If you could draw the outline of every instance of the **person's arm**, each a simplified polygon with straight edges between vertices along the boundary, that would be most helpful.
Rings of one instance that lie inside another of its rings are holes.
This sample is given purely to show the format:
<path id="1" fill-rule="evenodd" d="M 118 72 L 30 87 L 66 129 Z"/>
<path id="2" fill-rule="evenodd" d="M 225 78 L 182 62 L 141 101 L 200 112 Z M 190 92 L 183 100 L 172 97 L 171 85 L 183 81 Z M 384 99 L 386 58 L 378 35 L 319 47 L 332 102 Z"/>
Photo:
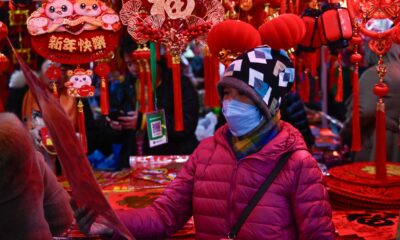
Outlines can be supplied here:
<path id="1" fill-rule="evenodd" d="M 195 165 L 197 156 L 194 153 L 183 167 L 176 178 L 162 194 L 162 195 L 155 200 L 153 204 L 148 207 L 141 209 L 126 210 L 117 212 L 117 214 L 121 220 L 134 236 L 139 239 L 161 239 L 171 235 L 182 227 L 192 215 L 192 196 L 194 181 Z"/>
<path id="2" fill-rule="evenodd" d="M 335 239 L 334 234 L 334 227 L 332 221 L 332 216 L 331 207 L 328 198 L 328 193 L 322 182 L 322 174 L 315 161 L 309 153 L 302 154 L 301 152 L 292 154 L 292 159 L 297 157 L 304 158 L 294 163 L 293 172 L 294 170 L 293 189 L 291 199 L 292 208 L 298 229 L 298 236 L 300 240 L 318 240 L 322 239 L 326 240 Z"/>
<path id="3" fill-rule="evenodd" d="M 48 166 L 44 161 L 43 157 L 40 153 L 36 152 L 37 163 L 42 173 L 43 178 L 44 192 L 44 196 L 43 205 L 44 209 L 45 217 L 49 225 L 51 231 L 54 236 L 63 232 L 72 224 L 73 218 L 73 213 L 69 203 L 69 196 L 57 180 L 56 177 Z"/>

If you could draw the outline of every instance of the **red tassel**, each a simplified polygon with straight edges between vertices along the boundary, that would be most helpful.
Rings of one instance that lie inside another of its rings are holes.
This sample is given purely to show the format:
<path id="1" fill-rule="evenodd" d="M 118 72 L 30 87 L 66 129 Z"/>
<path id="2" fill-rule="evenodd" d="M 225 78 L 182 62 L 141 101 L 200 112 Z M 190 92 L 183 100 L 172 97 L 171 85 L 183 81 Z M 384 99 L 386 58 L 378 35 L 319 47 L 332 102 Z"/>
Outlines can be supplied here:
<path id="1" fill-rule="evenodd" d="M 307 68 L 304 73 L 306 74 L 304 74 L 305 78 L 304 76 L 304 81 L 302 85 L 303 89 L 303 101 L 306 103 L 308 103 L 310 98 L 310 86 L 309 71 Z"/>
<path id="2" fill-rule="evenodd" d="M 152 81 L 150 69 L 148 60 L 144 60 L 145 68 L 146 72 L 145 73 L 147 85 L 147 94 L 148 102 L 147 106 L 148 112 L 150 112 L 154 111 L 154 102 L 152 85 Z"/>
<path id="3" fill-rule="evenodd" d="M 352 120 L 352 142 L 351 151 L 360 151 L 361 149 L 360 125 L 359 112 L 359 87 L 358 68 L 358 64 L 356 64 L 354 69 L 352 82 L 353 82 L 353 99 Z"/>
<path id="4" fill-rule="evenodd" d="M 108 115 L 109 113 L 109 99 L 108 84 L 107 77 L 111 70 L 109 65 L 105 62 L 101 62 L 94 68 L 95 72 L 100 78 L 101 83 L 100 84 L 100 102 L 101 114 L 104 115 Z"/>
<path id="5" fill-rule="evenodd" d="M 336 77 L 336 69 L 335 67 L 336 57 L 332 55 L 330 59 L 329 75 L 328 86 L 329 91 L 331 91 L 334 85 L 334 84 Z"/>
<path id="6" fill-rule="evenodd" d="M 385 111 L 385 107 L 383 102 L 381 98 L 378 101 L 376 111 L 376 144 L 375 159 L 376 175 L 376 179 L 381 181 L 385 181 L 387 179 L 386 164 L 386 130 Z"/>
<path id="7" fill-rule="evenodd" d="M 183 119 L 182 102 L 181 82 L 180 75 L 180 56 L 175 54 L 172 58 L 173 85 L 174 97 L 174 120 L 175 126 L 174 126 L 176 131 L 183 131 L 184 129 Z"/>
<path id="8" fill-rule="evenodd" d="M 280 14 L 282 14 L 286 13 L 286 0 L 281 0 L 280 10 Z"/>
<path id="9" fill-rule="evenodd" d="M 166 52 L 165 55 L 167 62 L 167 66 L 170 70 L 171 69 L 173 64 L 172 61 L 172 57 L 170 53 L 168 52 Z"/>
<path id="10" fill-rule="evenodd" d="M 108 115 L 109 113 L 109 97 L 108 86 L 108 82 L 106 78 L 101 78 L 100 95 L 100 102 L 101 114 L 104 115 Z"/>
<path id="11" fill-rule="evenodd" d="M 211 56 L 207 46 L 204 49 L 204 56 L 203 60 L 204 64 L 204 91 L 205 89 L 204 96 L 204 105 L 209 107 L 210 105 L 211 107 L 210 88 L 210 82 L 212 81 L 211 77 Z"/>
<path id="12" fill-rule="evenodd" d="M 297 60 L 294 54 L 290 54 L 289 56 L 292 61 L 294 68 L 295 70 L 296 68 L 296 71 L 295 72 L 297 71 L 297 64 Z M 296 72 L 295 74 L 295 78 L 293 83 L 291 91 L 296 91 Z"/>
<path id="13" fill-rule="evenodd" d="M 87 145 L 86 136 L 85 123 L 85 119 L 84 115 L 83 106 L 84 106 L 81 100 L 79 100 L 78 105 L 78 127 L 80 135 L 80 139 L 85 155 L 87 152 Z"/>
<path id="14" fill-rule="evenodd" d="M 216 57 L 212 56 L 211 55 L 212 61 L 212 66 L 211 64 L 213 74 L 212 89 L 211 88 L 212 97 L 212 101 L 211 106 L 214 107 L 218 107 L 220 106 L 219 95 L 218 97 L 217 86 L 220 77 L 219 72 L 219 61 Z"/>
<path id="15" fill-rule="evenodd" d="M 340 53 L 339 52 L 338 59 L 338 72 L 337 85 L 337 89 L 335 99 L 336 102 L 343 102 L 343 84 L 342 67 L 342 58 Z"/>

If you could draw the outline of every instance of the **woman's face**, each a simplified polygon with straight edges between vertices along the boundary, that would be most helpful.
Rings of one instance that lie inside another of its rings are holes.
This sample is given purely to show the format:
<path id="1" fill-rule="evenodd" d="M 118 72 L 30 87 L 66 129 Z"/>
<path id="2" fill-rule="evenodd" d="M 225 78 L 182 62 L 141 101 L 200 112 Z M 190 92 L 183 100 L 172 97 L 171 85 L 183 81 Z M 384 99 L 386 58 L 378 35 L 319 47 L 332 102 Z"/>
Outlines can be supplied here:
<path id="1" fill-rule="evenodd" d="M 137 67 L 135 62 L 130 55 L 131 54 L 125 53 L 124 56 L 124 61 L 128 69 L 128 70 L 132 75 L 137 76 Z"/>
<path id="2" fill-rule="evenodd" d="M 235 88 L 231 87 L 224 87 L 223 92 L 223 100 L 232 100 L 232 99 L 245 103 L 252 105 L 255 105 L 253 101 L 248 97 Z"/>

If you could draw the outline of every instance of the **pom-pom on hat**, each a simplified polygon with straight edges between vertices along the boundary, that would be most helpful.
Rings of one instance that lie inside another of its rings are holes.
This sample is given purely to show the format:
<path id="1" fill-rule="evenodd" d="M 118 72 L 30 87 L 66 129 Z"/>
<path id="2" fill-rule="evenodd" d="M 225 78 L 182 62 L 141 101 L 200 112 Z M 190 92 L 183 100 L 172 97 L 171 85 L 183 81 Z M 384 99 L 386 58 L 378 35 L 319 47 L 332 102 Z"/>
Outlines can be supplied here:
<path id="1" fill-rule="evenodd" d="M 269 119 L 274 116 L 279 108 L 282 98 L 289 92 L 294 81 L 294 70 L 292 62 L 284 50 L 275 50 L 266 45 L 262 45 L 249 50 L 238 56 L 226 69 L 222 79 L 218 84 L 218 91 L 222 100 L 223 96 L 223 87 L 229 86 L 238 89 L 251 99 L 260 109 L 262 114 Z"/>

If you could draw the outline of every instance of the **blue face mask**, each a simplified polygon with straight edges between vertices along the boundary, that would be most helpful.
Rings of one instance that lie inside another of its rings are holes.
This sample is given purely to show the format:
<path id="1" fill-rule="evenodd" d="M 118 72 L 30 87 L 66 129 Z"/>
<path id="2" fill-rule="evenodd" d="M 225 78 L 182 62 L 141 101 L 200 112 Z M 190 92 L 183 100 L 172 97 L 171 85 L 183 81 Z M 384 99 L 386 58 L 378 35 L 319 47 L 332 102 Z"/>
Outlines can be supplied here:
<path id="1" fill-rule="evenodd" d="M 261 123 L 262 116 L 258 108 L 258 107 L 235 100 L 223 100 L 223 106 L 222 111 L 225 117 L 231 132 L 235 136 L 242 136 L 248 133 L 259 125 L 260 121 Z"/>

